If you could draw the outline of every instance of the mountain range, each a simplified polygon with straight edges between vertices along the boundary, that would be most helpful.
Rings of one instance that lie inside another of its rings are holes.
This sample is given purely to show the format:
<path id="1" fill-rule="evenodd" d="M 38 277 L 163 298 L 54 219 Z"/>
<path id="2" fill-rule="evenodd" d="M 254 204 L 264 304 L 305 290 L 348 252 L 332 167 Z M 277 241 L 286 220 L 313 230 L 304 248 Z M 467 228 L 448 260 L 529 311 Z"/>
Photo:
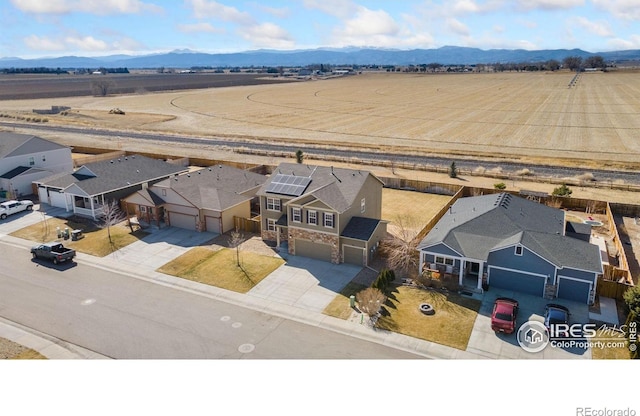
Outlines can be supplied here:
<path id="1" fill-rule="evenodd" d="M 178 50 L 167 53 L 144 55 L 114 55 L 99 57 L 68 56 L 28 59 L 9 57 L 0 58 L 0 68 L 28 68 L 39 67 L 73 69 L 78 68 L 156 68 L 227 67 L 302 66 L 314 64 L 343 65 L 412 65 L 435 63 L 446 65 L 464 65 L 501 63 L 544 62 L 552 59 L 560 61 L 569 56 L 578 56 L 584 58 L 595 55 L 602 56 L 605 62 L 640 61 L 640 50 L 628 50 L 594 53 L 578 49 L 534 50 L 514 49 L 485 49 L 451 46 L 446 46 L 435 49 L 422 49 L 404 50 L 369 48 L 355 48 L 296 50 L 289 51 L 269 50 L 260 50 L 232 53 L 204 53 L 187 50 Z"/>

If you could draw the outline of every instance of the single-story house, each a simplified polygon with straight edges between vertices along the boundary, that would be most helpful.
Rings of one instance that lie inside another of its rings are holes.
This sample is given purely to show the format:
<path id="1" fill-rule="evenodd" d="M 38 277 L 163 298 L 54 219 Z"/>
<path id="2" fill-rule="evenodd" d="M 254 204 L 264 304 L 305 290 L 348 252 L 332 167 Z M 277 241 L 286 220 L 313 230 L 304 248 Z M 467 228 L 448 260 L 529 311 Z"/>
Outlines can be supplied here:
<path id="1" fill-rule="evenodd" d="M 387 222 L 381 220 L 383 182 L 379 178 L 367 171 L 292 163 L 282 163 L 275 170 L 257 193 L 260 198 L 261 226 L 262 238 L 269 241 L 274 241 L 278 247 L 286 240 L 289 254 L 314 258 L 333 263 L 348 263 L 364 266 L 368 264 L 378 247 L 380 240 L 386 237 Z"/>
<path id="2" fill-rule="evenodd" d="M 460 285 L 467 285 L 482 290 L 483 283 L 493 287 L 511 290 L 549 298 L 556 297 L 590 304 L 594 301 L 598 277 L 603 273 L 600 251 L 597 245 L 585 241 L 587 233 L 585 228 L 566 222 L 564 211 L 505 193 L 458 199 L 442 217 L 417 247 L 420 253 L 420 272 L 435 269 L 458 277 Z"/>
<path id="3" fill-rule="evenodd" d="M 35 181 L 41 202 L 73 212 L 77 215 L 89 217 L 96 219 L 102 215 L 103 206 L 110 201 L 115 200 L 119 201 L 123 198 L 138 190 L 143 189 L 157 182 L 187 171 L 187 168 L 159 160 L 137 155 L 132 155 L 83 165 L 74 172 L 57 174 Z"/>
<path id="4" fill-rule="evenodd" d="M 8 132 L 0 132 L 0 198 L 17 198 L 34 193 L 32 182 L 59 172 L 71 172 L 73 168 L 73 162 L 70 148 L 36 136 L 25 134 L 19 134 Z"/>
<path id="5" fill-rule="evenodd" d="M 193 230 L 223 233 L 235 229 L 234 217 L 251 218 L 252 202 L 257 205 L 256 192 L 267 179 L 264 175 L 226 165 L 216 165 L 210 167 L 177 176 L 158 182 L 127 197 L 124 201 L 135 210 L 136 215 L 140 221 L 161 226 L 166 225 Z"/>

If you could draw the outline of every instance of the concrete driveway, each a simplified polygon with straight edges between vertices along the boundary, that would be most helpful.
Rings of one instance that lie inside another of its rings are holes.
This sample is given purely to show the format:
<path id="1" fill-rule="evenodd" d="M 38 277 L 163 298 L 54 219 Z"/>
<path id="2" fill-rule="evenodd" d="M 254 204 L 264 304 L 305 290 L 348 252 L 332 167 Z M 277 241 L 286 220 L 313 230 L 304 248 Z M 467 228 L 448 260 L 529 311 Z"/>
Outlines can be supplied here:
<path id="1" fill-rule="evenodd" d="M 510 334 L 495 333 L 491 328 L 491 315 L 496 297 L 508 297 L 517 300 L 520 306 L 517 321 L 517 329 L 528 320 L 544 322 L 544 308 L 547 303 L 556 303 L 568 307 L 571 313 L 570 323 L 589 323 L 588 305 L 561 299 L 547 300 L 543 298 L 512 291 L 492 288 L 484 294 L 481 307 L 475 322 L 473 330 L 468 343 L 467 351 L 489 358 L 508 359 L 591 359 L 591 353 L 590 349 L 574 348 L 556 348 L 549 345 L 542 351 L 537 353 L 530 353 L 523 350 L 519 345 L 516 337 L 516 333 Z"/>
<path id="2" fill-rule="evenodd" d="M 346 264 L 334 264 L 309 258 L 297 256 L 288 256 L 287 262 L 264 279 L 247 293 L 248 295 L 270 300 L 287 305 L 294 306 L 321 313 L 325 308 L 335 297 L 360 271 L 362 267 Z"/>

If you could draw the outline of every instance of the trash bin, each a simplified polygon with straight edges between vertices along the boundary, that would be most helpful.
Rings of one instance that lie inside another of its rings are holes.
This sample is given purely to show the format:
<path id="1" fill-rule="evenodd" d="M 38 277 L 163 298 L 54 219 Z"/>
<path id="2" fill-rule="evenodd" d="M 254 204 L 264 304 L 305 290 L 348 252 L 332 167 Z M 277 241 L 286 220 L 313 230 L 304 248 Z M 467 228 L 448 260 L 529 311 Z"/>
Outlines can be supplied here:
<path id="1" fill-rule="evenodd" d="M 71 232 L 71 239 L 72 241 L 76 241 L 82 238 L 83 238 L 82 230 L 78 229 L 76 229 Z"/>
<path id="2" fill-rule="evenodd" d="M 69 239 L 70 233 L 69 234 L 69 229 L 67 228 L 65 228 L 63 234 L 63 236 L 65 240 Z"/>
<path id="3" fill-rule="evenodd" d="M 60 228 L 61 227 L 56 227 L 57 234 L 57 238 L 62 238 L 62 232 Z"/>

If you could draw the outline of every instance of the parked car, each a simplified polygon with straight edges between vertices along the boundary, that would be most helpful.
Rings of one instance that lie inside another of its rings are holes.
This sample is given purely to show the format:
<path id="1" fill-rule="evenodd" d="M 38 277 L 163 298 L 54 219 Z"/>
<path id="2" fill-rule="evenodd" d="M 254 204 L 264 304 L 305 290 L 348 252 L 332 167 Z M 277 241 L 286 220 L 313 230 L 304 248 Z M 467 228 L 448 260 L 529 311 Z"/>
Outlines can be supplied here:
<path id="1" fill-rule="evenodd" d="M 55 264 L 70 260 L 74 258 L 76 254 L 75 250 L 64 247 L 62 243 L 56 242 L 51 242 L 32 247 L 31 251 L 33 258 L 51 260 Z"/>
<path id="2" fill-rule="evenodd" d="M 568 331 L 562 331 L 560 334 L 556 333 L 551 333 L 551 326 L 558 324 L 568 324 L 569 322 L 570 312 L 568 308 L 562 305 L 549 303 L 545 307 L 544 320 L 544 324 L 551 336 L 555 337 L 559 335 L 566 337 L 570 336 L 569 335 Z"/>
<path id="3" fill-rule="evenodd" d="M 23 200 L 19 201 L 15 200 L 10 200 L 0 203 L 0 219 L 5 220 L 7 216 L 15 214 L 19 212 L 25 211 L 32 211 L 34 203 L 29 200 Z"/>
<path id="4" fill-rule="evenodd" d="M 491 317 L 491 327 L 494 331 L 509 334 L 514 332 L 516 327 L 516 321 L 519 305 L 518 301 L 508 298 L 500 297 L 495 300 L 493 310 Z"/>

